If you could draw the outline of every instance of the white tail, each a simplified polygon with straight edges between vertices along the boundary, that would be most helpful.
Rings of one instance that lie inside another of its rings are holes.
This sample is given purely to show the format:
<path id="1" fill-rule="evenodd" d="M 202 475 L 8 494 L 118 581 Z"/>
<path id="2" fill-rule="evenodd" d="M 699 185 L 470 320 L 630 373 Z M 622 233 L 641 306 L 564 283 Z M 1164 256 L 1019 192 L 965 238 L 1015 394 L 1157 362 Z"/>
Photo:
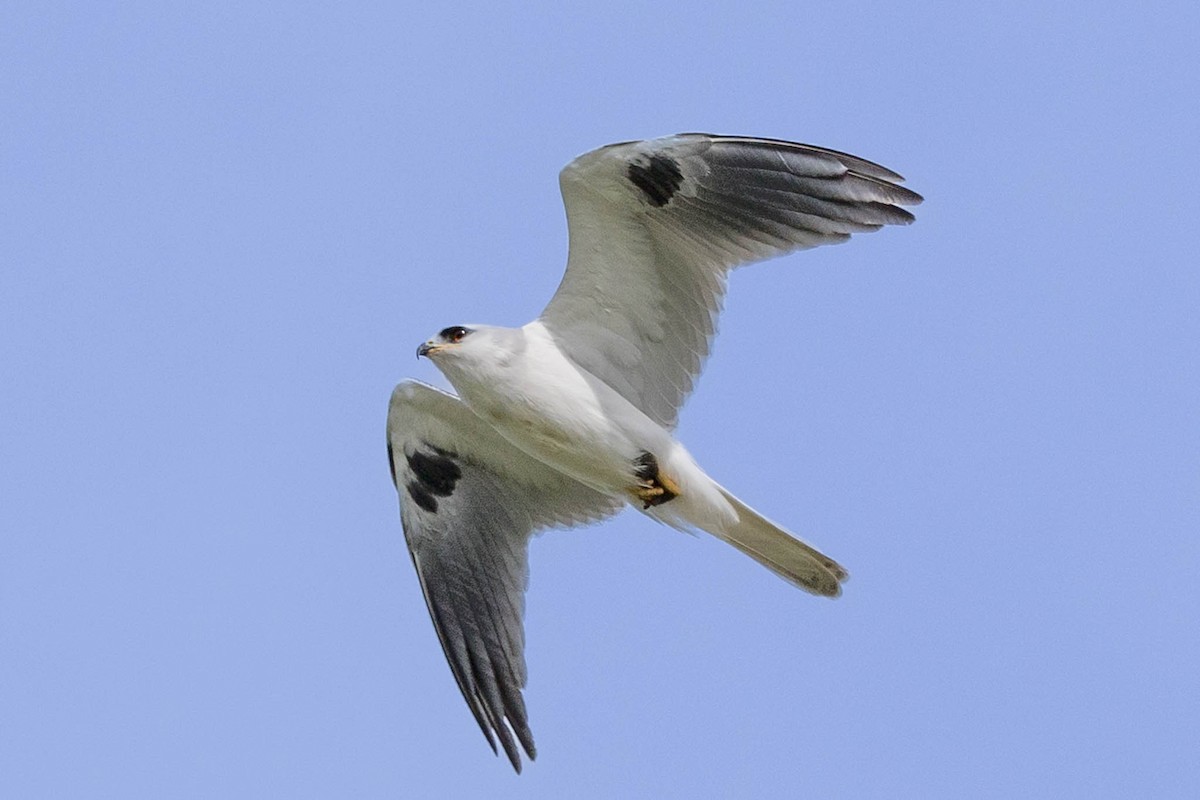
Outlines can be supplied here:
<path id="1" fill-rule="evenodd" d="M 721 492 L 737 513 L 738 521 L 721 529 L 709 529 L 709 532 L 732 545 L 791 583 L 812 594 L 835 597 L 841 594 L 840 583 L 848 579 L 848 572 L 835 561 L 762 516 L 723 488 Z"/>

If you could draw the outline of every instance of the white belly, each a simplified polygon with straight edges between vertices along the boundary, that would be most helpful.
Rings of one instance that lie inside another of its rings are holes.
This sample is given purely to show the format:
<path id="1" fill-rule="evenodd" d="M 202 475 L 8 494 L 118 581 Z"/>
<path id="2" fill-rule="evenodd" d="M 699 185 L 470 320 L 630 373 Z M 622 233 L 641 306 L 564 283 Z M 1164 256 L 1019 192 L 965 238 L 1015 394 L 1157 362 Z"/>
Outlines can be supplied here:
<path id="1" fill-rule="evenodd" d="M 619 394 L 563 356 L 552 343 L 535 340 L 529 346 L 539 351 L 520 362 L 524 365 L 536 365 L 537 374 L 528 374 L 529 367 L 498 370 L 485 385 L 455 386 L 470 408 L 516 447 L 597 490 L 612 494 L 626 494 L 635 483 L 634 462 L 643 452 L 662 453 L 670 448 L 672 437 Z"/>
<path id="2" fill-rule="evenodd" d="M 523 389 L 511 394 L 492 391 L 484 402 L 467 402 L 473 410 L 488 422 L 506 439 L 523 451 L 598 490 L 613 493 L 625 491 L 632 484 L 633 461 L 642 450 L 622 427 L 604 414 L 604 409 L 589 396 L 559 390 L 549 397 L 540 397 Z"/>

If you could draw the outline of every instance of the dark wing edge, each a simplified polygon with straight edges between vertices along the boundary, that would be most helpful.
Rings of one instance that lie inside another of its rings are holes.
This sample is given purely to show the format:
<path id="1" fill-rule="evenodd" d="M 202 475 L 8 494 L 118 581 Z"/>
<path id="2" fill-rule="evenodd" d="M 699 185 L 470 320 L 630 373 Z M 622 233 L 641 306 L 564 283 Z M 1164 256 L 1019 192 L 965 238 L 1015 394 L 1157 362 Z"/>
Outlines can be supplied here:
<path id="1" fill-rule="evenodd" d="M 453 396 L 413 380 L 397 385 L 389 405 L 387 436 L 390 469 L 399 497 L 403 530 L 433 625 L 459 689 L 494 753 L 498 742 L 518 774 L 522 766 L 518 743 L 531 761 L 537 756 L 522 693 L 527 677 L 524 655 L 524 594 L 528 578 L 527 543 L 533 533 L 546 527 L 575 525 L 599 519 L 620 508 L 617 503 L 553 471 L 508 444 Z"/>

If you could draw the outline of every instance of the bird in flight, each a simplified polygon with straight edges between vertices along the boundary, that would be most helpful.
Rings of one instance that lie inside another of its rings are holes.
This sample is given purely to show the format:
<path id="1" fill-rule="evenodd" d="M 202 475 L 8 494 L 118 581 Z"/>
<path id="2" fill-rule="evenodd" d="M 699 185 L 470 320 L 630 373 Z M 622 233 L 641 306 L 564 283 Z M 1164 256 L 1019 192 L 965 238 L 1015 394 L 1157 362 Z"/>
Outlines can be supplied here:
<path id="1" fill-rule="evenodd" d="M 565 276 L 539 318 L 519 328 L 456 323 L 418 346 L 456 390 L 457 396 L 410 379 L 398 384 L 391 397 L 387 423 L 388 452 L 404 533 L 436 632 L 459 688 L 494 752 L 497 739 L 516 770 L 522 769 L 518 743 L 530 760 L 536 753 L 522 694 L 526 681 L 523 617 L 528 570 L 527 543 L 535 532 L 596 522 L 629 505 L 673 528 L 713 534 L 808 593 L 835 598 L 848 574 L 841 565 L 750 508 L 706 474 L 672 433 L 708 352 L 732 268 L 914 219 L 903 207 L 922 202 L 897 173 L 858 157 L 810 145 L 750 137 L 684 134 L 609 145 L 580 156 L 561 171 L 560 186 L 568 217 L 569 251 Z"/>

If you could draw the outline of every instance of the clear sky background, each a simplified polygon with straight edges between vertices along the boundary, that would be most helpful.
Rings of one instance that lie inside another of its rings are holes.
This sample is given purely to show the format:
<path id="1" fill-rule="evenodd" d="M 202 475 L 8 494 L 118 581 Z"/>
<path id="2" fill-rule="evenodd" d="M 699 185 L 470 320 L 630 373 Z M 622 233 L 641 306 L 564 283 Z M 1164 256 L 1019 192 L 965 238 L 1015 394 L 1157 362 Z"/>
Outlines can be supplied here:
<path id="1" fill-rule="evenodd" d="M 1200 11 L 1195 3 L 725 3 L 702 8 L 663 2 L 589 4 L 7 3 L 0 12 L 0 790 L 5 798 L 1194 797 L 1200 793 L 1200 292 L 1196 232 L 1200 208 Z M 443 661 L 406 551 L 383 450 L 389 390 L 408 375 L 445 385 L 413 349 L 435 330 L 464 321 L 519 325 L 537 315 L 559 281 L 567 247 L 556 173 L 571 157 L 604 143 L 690 130 L 773 136 L 844 149 L 898 169 L 926 199 L 916 223 L 736 272 L 712 360 L 681 420 L 680 435 L 713 476 L 847 565 L 853 578 L 835 603 L 801 594 L 720 542 L 673 533 L 630 511 L 605 525 L 535 539 L 527 616 L 530 716 L 540 755 L 520 778 L 488 751 Z"/>

